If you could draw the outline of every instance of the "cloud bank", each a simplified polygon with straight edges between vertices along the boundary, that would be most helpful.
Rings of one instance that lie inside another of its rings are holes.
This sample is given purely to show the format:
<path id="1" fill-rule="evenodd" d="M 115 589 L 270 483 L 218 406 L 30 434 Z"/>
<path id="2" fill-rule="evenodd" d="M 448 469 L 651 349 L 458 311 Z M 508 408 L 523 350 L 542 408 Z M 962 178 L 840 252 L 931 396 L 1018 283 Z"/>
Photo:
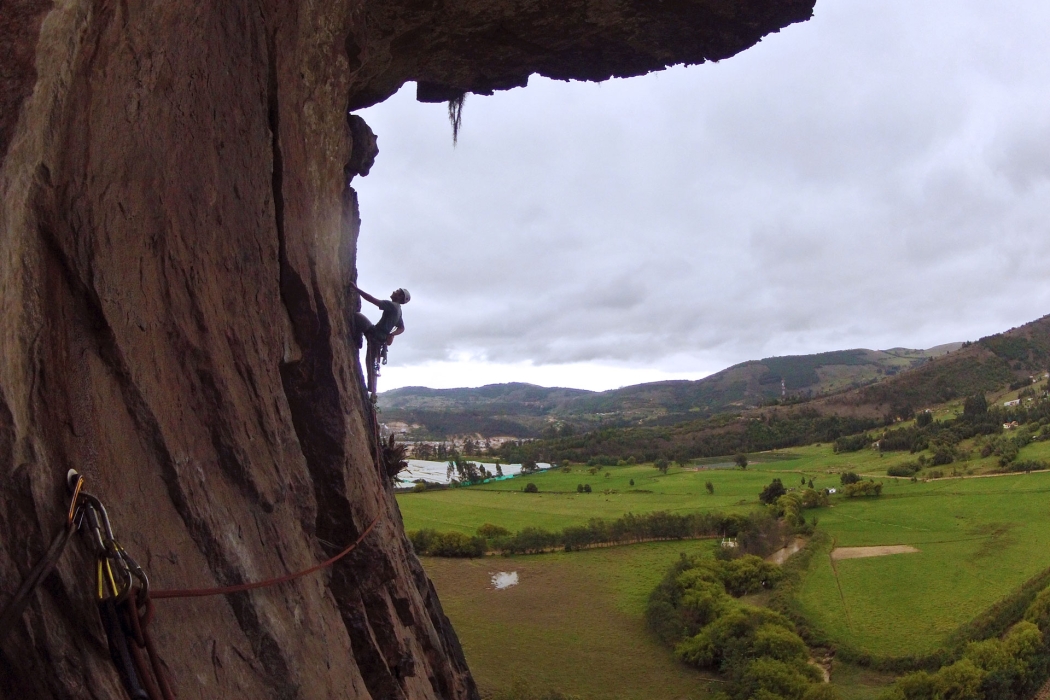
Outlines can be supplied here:
<path id="1" fill-rule="evenodd" d="M 821 0 L 809 23 L 791 26 L 730 60 L 594 85 L 533 78 L 528 88 L 466 100 L 458 147 L 453 148 L 444 105 L 415 104 L 413 85 L 362 114 L 379 136 L 380 155 L 369 177 L 357 180 L 363 222 L 359 256 L 361 286 L 377 295 L 405 285 L 414 295 L 404 314 L 409 331 L 395 343 L 383 389 L 414 382 L 440 386 L 563 376 L 562 385 L 602 388 L 632 383 L 640 376 L 694 378 L 746 359 L 856 347 L 924 347 L 1003 331 L 1049 312 L 1050 180 L 1050 6 L 1031 1 L 1002 6 L 974 1 L 868 4 Z"/>

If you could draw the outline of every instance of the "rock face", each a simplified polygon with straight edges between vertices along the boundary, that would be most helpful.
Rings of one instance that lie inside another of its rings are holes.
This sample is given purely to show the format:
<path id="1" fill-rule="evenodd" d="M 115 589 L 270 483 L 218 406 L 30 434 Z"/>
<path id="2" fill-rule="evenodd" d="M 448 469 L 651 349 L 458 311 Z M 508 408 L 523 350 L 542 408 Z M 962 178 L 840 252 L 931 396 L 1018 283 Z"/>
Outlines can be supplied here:
<path id="1" fill-rule="evenodd" d="M 477 693 L 454 633 L 406 538 L 390 486 L 375 464 L 372 425 L 355 346 L 346 340 L 355 305 L 346 283 L 354 278 L 359 218 L 351 178 L 366 173 L 376 152 L 368 126 L 346 112 L 383 100 L 408 80 L 418 81 L 422 99 L 522 85 L 531 73 L 592 80 L 726 57 L 812 12 L 812 0 L 368 0 L 193 0 L 7 0 L 0 8 L 0 603 L 4 605 L 60 527 L 67 500 L 63 475 L 75 466 L 110 509 L 117 535 L 160 588 L 210 586 L 263 579 L 307 567 L 332 555 L 379 519 L 360 547 L 329 570 L 281 586 L 228 596 L 158 602 L 153 632 L 181 698 L 477 698 Z M 124 697 L 93 603 L 93 557 L 77 537 L 0 650 L 0 697 L 21 699 Z"/>

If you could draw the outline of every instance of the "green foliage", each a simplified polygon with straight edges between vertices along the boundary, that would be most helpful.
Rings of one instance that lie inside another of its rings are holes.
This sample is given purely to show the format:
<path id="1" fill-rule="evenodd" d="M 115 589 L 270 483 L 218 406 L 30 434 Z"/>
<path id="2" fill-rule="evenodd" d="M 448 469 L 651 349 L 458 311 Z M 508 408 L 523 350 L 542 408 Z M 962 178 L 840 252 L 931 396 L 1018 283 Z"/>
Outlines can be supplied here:
<path id="1" fill-rule="evenodd" d="M 659 458 L 654 461 L 654 467 L 666 475 L 669 467 L 669 461 L 664 458 Z"/>
<path id="2" fill-rule="evenodd" d="M 417 554 L 444 557 L 471 558 L 483 556 L 487 547 L 484 537 L 478 536 L 473 537 L 454 531 L 441 533 L 431 529 L 423 529 L 407 533 Z"/>
<path id="3" fill-rule="evenodd" d="M 854 484 L 860 481 L 860 477 L 856 473 L 852 472 L 845 472 L 840 475 L 840 482 L 842 486 L 847 486 L 851 484 Z"/>
<path id="4" fill-rule="evenodd" d="M 705 484 L 705 488 L 708 494 L 715 494 L 715 489 L 714 484 L 709 479 Z"/>
<path id="5" fill-rule="evenodd" d="M 737 453 L 734 457 L 734 462 L 739 468 L 745 469 L 748 465 L 748 459 L 746 453 Z"/>
<path id="6" fill-rule="evenodd" d="M 911 461 L 891 466 L 887 470 L 887 475 L 895 477 L 911 477 L 921 469 L 921 465 L 915 461 Z"/>
<path id="7" fill-rule="evenodd" d="M 986 414 L 988 410 L 988 404 L 983 392 L 969 396 L 964 400 L 963 413 L 964 416 L 971 419 L 978 418 Z"/>
<path id="8" fill-rule="evenodd" d="M 497 538 L 507 536 L 511 534 L 509 530 L 503 527 L 490 523 L 485 523 L 477 529 L 477 534 L 487 540 L 491 540 Z"/>
<path id="9" fill-rule="evenodd" d="M 863 433 L 855 435 L 840 437 L 834 441 L 833 448 L 835 453 L 855 452 L 868 447 L 872 441 L 870 437 L 867 433 Z"/>
<path id="10" fill-rule="evenodd" d="M 848 498 L 861 497 L 873 497 L 880 496 L 882 491 L 883 486 L 881 482 L 865 481 L 858 481 L 860 482 L 850 484 L 843 487 L 843 492 Z"/>
<path id="11" fill-rule="evenodd" d="M 759 499 L 761 503 L 769 505 L 774 503 L 787 492 L 780 478 L 774 478 L 770 484 L 765 487 L 759 495 Z"/>
<path id="12" fill-rule="evenodd" d="M 538 488 L 535 483 L 529 482 L 523 489 L 525 493 L 538 493 Z"/>
<path id="13" fill-rule="evenodd" d="M 775 585 L 782 575 L 779 568 L 754 556 L 725 561 L 683 557 L 671 569 L 651 595 L 646 614 L 649 626 L 665 643 L 673 645 L 676 658 L 690 665 L 722 673 L 728 681 L 728 695 L 733 699 L 835 698 L 826 691 L 807 695 L 822 679 L 820 672 L 808 663 L 809 651 L 790 620 L 776 611 L 743 604 L 733 598 Z"/>
<path id="14" fill-rule="evenodd" d="M 960 659 L 934 673 L 918 672 L 901 677 L 886 697 L 893 700 L 939 700 L 943 698 L 957 698 L 961 700 L 1006 700 L 1028 696 L 1040 687 L 1050 671 L 1050 651 L 1039 627 L 1029 621 L 1020 621 L 1002 638 L 993 638 L 969 644 Z"/>

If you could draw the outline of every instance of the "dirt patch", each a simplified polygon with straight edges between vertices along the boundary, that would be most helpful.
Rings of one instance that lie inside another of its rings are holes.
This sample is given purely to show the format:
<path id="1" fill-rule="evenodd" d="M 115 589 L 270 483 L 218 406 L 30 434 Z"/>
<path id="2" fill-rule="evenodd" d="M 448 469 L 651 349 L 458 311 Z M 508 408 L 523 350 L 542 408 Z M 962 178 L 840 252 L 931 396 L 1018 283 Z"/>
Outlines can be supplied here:
<path id="1" fill-rule="evenodd" d="M 917 553 L 921 550 L 909 545 L 887 545 L 885 546 L 853 547 L 843 547 L 832 550 L 831 555 L 832 560 L 837 560 L 884 556 L 895 554 L 913 553 Z"/>

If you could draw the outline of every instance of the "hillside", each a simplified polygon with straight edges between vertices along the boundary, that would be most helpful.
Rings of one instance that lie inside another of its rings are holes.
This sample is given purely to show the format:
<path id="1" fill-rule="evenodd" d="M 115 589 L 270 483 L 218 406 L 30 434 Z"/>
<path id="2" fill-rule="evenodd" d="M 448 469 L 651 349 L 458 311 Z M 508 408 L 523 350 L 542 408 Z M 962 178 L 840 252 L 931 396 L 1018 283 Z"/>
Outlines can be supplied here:
<path id="1" fill-rule="evenodd" d="M 690 458 L 732 454 L 827 442 L 910 417 L 916 411 L 931 409 L 976 393 L 990 394 L 1020 389 L 1030 384 L 1033 377 L 1045 375 L 1050 360 L 1050 315 L 1022 326 L 963 345 L 955 352 L 927 361 L 917 368 L 886 379 L 878 383 L 811 400 L 734 412 L 665 426 L 645 425 L 591 431 L 584 434 L 531 442 L 516 458 L 584 460 L 599 456 L 621 459 L 651 460 L 659 456 Z"/>
<path id="2" fill-rule="evenodd" d="M 385 423 L 413 437 L 439 439 L 449 436 L 476 433 L 483 436 L 546 437 L 604 427 L 669 425 L 704 418 L 725 411 L 745 409 L 784 399 L 798 401 L 875 383 L 914 368 L 959 348 L 962 343 L 952 343 L 925 350 L 898 348 L 882 351 L 855 349 L 807 355 L 775 357 L 741 363 L 700 380 L 651 382 L 603 392 L 541 387 L 522 383 L 497 384 L 474 388 L 438 389 L 408 387 L 383 393 L 378 399 Z"/>

